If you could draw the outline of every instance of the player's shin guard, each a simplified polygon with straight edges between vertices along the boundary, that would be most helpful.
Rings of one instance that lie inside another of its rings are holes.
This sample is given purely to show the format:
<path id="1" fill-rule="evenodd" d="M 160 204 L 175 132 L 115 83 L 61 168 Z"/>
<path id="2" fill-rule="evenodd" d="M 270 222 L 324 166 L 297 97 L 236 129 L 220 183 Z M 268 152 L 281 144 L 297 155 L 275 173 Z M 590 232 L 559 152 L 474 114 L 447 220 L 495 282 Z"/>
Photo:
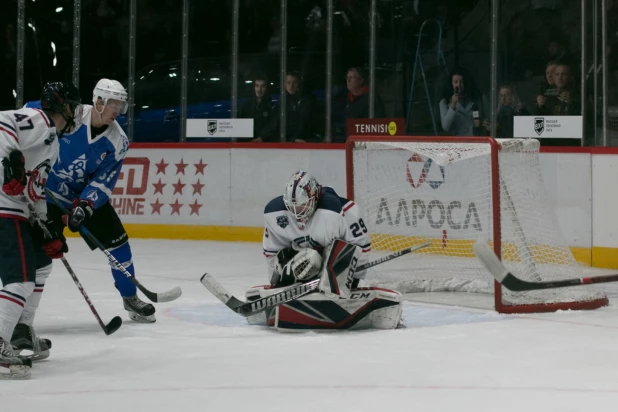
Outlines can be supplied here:
<path id="1" fill-rule="evenodd" d="M 352 290 L 348 299 L 343 299 L 334 295 L 329 296 L 321 293 L 312 293 L 281 305 L 277 307 L 274 326 L 280 331 L 335 330 L 382 329 L 396 329 L 400 324 L 402 313 L 402 295 L 397 291 L 379 288 L 361 288 Z"/>
<path id="2" fill-rule="evenodd" d="M 345 299 L 335 294 L 329 293 L 314 292 L 247 318 L 248 324 L 266 326 L 275 326 L 279 331 L 336 330 L 380 329 L 394 329 L 400 326 L 402 315 L 402 295 L 397 291 L 380 288 L 371 287 L 352 289 L 349 298 Z M 246 291 L 246 300 L 249 301 L 274 294 L 280 291 L 284 288 L 272 288 L 268 286 L 256 286 Z"/>
<path id="3" fill-rule="evenodd" d="M 136 286 L 119 270 L 114 265 L 110 263 L 112 274 L 114 278 L 116 287 L 119 291 L 122 297 L 126 297 L 135 296 L 137 292 Z M 119 261 L 132 276 L 135 276 L 134 266 L 132 260 L 132 255 L 130 246 L 128 242 L 126 242 L 121 245 L 113 249 L 109 249 L 109 251 L 114 258 Z"/>
<path id="4" fill-rule="evenodd" d="M 5 286 L 0 292 L 0 337 L 6 341 L 9 342 L 16 324 L 17 324 L 27 300 L 34 288 L 34 282 L 27 282 L 25 283 L 12 283 Z"/>
<path id="5" fill-rule="evenodd" d="M 36 278 L 33 292 L 28 296 L 23 310 L 19 319 L 19 323 L 32 326 L 36 312 L 39 306 L 47 279 L 51 273 L 52 267 L 51 264 L 36 270 Z"/>

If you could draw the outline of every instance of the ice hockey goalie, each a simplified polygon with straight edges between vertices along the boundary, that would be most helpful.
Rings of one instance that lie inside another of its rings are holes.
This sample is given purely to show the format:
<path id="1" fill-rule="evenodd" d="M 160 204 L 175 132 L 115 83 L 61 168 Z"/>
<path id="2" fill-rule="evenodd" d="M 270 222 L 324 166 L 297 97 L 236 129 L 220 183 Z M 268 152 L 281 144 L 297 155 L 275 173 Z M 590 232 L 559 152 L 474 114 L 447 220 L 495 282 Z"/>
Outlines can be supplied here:
<path id="1" fill-rule="evenodd" d="M 286 255 L 287 261 L 278 261 L 275 272 L 306 281 L 320 276 L 319 290 L 248 318 L 249 323 L 272 326 L 282 331 L 366 329 L 370 328 L 383 329 L 394 329 L 400 325 L 402 313 L 401 294 L 392 290 L 373 287 L 363 288 L 355 287 L 358 282 L 354 278 L 356 267 L 362 252 L 361 248 L 342 240 L 334 240 L 325 250 L 321 256 L 314 250 L 300 251 Z M 246 292 L 247 302 L 279 292 L 282 288 L 269 285 L 253 287 Z M 316 265 L 319 269 L 313 274 L 306 269 Z M 299 272 L 300 276 L 294 276 L 295 270 Z"/>

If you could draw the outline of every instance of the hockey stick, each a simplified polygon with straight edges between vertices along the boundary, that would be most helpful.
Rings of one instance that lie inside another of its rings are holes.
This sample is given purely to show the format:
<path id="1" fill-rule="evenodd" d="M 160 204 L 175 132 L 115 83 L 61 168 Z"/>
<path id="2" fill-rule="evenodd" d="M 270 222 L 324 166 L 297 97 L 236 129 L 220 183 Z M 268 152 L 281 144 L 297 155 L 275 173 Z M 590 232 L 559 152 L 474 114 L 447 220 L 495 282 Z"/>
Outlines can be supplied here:
<path id="1" fill-rule="evenodd" d="M 316 279 L 307 283 L 293 285 L 275 294 L 248 302 L 242 301 L 232 295 L 213 277 L 207 273 L 202 276 L 200 281 L 207 289 L 227 306 L 234 311 L 245 317 L 251 316 L 267 309 L 287 302 L 296 299 L 317 289 L 320 280 Z"/>
<path id="2" fill-rule="evenodd" d="M 170 290 L 162 293 L 156 293 L 151 291 L 146 288 L 133 276 L 125 268 L 94 236 L 87 228 L 82 225 L 80 228 L 80 232 L 84 237 L 88 239 L 105 254 L 111 264 L 124 274 L 147 298 L 153 302 L 167 302 L 172 301 L 180 297 L 182 293 L 181 289 L 177 286 Z M 46 193 L 62 211 L 65 215 L 70 215 L 70 212 L 64 207 L 50 190 L 46 188 L 45 191 Z"/>
<path id="3" fill-rule="evenodd" d="M 80 282 L 66 258 L 62 256 L 61 260 L 79 290 L 87 303 L 102 329 L 106 335 L 111 335 L 120 328 L 122 324 L 122 320 L 119 316 L 115 316 L 108 324 L 104 324 L 100 316 Z M 21 200 L 25 202 L 30 213 L 30 217 L 41 229 L 46 237 L 51 238 L 50 232 L 40 219 L 36 210 L 33 205 L 23 193 L 21 196 Z"/>
<path id="4" fill-rule="evenodd" d="M 201 277 L 200 282 L 224 304 L 234 311 L 245 317 L 253 315 L 263 311 L 298 298 L 318 289 L 320 279 L 316 279 L 309 282 L 290 286 L 277 293 L 248 302 L 243 301 L 235 297 L 231 294 L 213 277 L 207 273 Z M 393 253 L 360 266 L 355 270 L 363 270 L 418 250 L 422 249 L 431 245 L 431 241 L 422 244 L 416 245 Z"/>
<path id="5" fill-rule="evenodd" d="M 367 263 L 356 268 L 356 271 L 364 270 L 386 262 L 399 257 L 421 249 L 431 246 L 432 242 L 424 242 L 426 243 L 419 244 L 393 253 L 383 257 Z"/>
<path id="6" fill-rule="evenodd" d="M 512 291 L 526 291 L 567 287 L 600 283 L 614 282 L 618 281 L 618 274 L 614 274 L 594 277 L 575 278 L 569 279 L 549 281 L 531 282 L 518 278 L 507 269 L 498 258 L 490 247 L 483 240 L 477 240 L 473 247 L 475 253 L 487 269 L 497 281 Z"/>

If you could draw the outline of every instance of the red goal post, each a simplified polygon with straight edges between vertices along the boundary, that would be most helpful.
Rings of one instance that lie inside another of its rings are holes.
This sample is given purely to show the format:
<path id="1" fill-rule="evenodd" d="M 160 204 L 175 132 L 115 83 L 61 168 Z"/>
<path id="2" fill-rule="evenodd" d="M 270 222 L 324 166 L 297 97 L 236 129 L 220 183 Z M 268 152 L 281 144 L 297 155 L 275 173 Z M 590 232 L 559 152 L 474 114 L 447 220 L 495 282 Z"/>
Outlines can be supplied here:
<path id="1" fill-rule="evenodd" d="M 548 205 L 539 164 L 539 142 L 533 139 L 495 139 L 488 137 L 389 136 L 350 136 L 346 143 L 347 196 L 360 206 L 372 235 L 372 254 L 377 255 L 423 241 L 431 241 L 433 245 L 415 255 L 375 269 L 368 277 L 370 281 L 397 289 L 404 293 L 422 291 L 493 293 L 495 308 L 500 313 L 524 313 L 562 310 L 594 309 L 608 304 L 607 296 L 594 287 L 584 287 L 517 293 L 502 289 L 484 268 L 472 252 L 472 243 L 480 237 L 491 243 L 495 252 L 510 270 L 531 281 L 549 280 L 582 276 L 582 269 L 575 260 Z"/>

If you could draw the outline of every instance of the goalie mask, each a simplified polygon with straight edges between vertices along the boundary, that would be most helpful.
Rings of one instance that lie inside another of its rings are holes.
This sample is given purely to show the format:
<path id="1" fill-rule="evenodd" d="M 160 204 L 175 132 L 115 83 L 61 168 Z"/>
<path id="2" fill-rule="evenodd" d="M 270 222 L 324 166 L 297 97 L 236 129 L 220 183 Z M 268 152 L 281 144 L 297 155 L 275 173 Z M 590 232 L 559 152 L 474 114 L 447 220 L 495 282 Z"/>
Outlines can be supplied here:
<path id="1" fill-rule="evenodd" d="M 317 204 L 321 198 L 322 188 L 319 184 L 316 179 L 306 172 L 299 171 L 292 176 L 291 180 L 287 183 L 283 197 L 284 203 L 287 209 L 295 218 L 301 226 L 307 223 L 311 218 L 317 208 Z"/>
<path id="2" fill-rule="evenodd" d="M 104 78 L 104 79 L 99 80 L 94 89 L 93 94 L 93 103 L 95 106 L 99 98 L 101 99 L 104 106 L 108 106 L 121 114 L 126 114 L 128 106 L 128 95 L 125 89 L 120 82 Z"/>

